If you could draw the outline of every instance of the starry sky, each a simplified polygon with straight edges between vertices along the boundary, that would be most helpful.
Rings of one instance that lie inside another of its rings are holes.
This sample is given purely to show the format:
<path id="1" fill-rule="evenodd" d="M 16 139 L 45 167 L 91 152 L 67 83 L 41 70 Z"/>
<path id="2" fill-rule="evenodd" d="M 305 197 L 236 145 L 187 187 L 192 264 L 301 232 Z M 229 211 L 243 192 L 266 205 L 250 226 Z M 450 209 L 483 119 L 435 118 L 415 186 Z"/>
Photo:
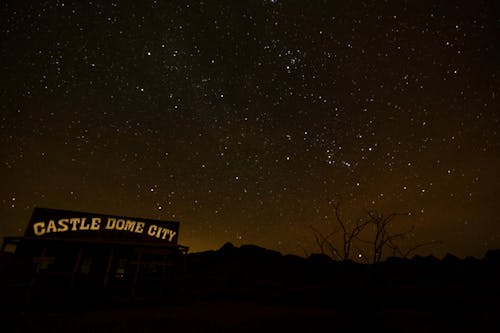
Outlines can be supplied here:
<path id="1" fill-rule="evenodd" d="M 3 1 L 0 5 L 0 181 L 0 236 L 21 235 L 35 206 L 181 221 L 179 241 L 195 251 L 218 248 L 228 240 L 236 245 L 254 244 L 287 253 L 315 252 L 311 225 L 325 233 L 336 228 L 331 200 L 341 195 L 343 217 L 352 222 L 371 211 L 412 213 L 397 223 L 403 228 L 414 224 L 415 229 L 405 240 L 407 246 L 435 239 L 443 242 L 420 251 L 440 256 L 449 251 L 459 256 L 483 256 L 487 249 L 500 248 L 500 181 L 499 99 L 500 76 L 500 6 L 494 1 L 315 1 L 287 0 L 231 1 Z"/>

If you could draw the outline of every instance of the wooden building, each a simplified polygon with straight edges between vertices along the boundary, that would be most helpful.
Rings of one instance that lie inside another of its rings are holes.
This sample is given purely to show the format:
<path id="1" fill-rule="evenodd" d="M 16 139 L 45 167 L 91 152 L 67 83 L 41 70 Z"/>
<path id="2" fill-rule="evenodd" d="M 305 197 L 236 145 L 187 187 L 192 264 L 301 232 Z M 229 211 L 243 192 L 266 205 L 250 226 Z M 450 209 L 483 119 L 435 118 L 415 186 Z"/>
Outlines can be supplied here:
<path id="1" fill-rule="evenodd" d="M 146 219 L 100 214 L 40 208 L 35 208 L 31 219 L 23 237 L 5 237 L 1 248 L 16 247 L 9 269 L 7 283 L 9 292 L 21 295 L 29 300 L 50 298 L 57 300 L 70 298 L 94 300 L 105 298 L 113 299 L 166 298 L 179 292 L 185 271 L 185 260 L 188 247 L 177 244 L 179 228 L 179 222 Z"/>

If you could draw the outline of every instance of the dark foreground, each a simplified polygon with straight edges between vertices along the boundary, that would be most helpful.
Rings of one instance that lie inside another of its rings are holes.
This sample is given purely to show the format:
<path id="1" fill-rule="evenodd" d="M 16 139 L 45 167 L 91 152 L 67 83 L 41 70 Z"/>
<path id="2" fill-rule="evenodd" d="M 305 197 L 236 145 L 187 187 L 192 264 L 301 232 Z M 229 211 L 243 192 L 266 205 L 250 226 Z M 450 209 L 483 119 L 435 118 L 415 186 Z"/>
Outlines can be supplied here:
<path id="1" fill-rule="evenodd" d="M 118 306 L 95 309 L 71 309 L 52 311 L 41 310 L 17 313 L 3 321 L 3 332 L 190 332 L 281 332 L 288 331 L 317 332 L 326 330 L 336 332 L 368 330 L 372 332 L 493 332 L 498 328 L 498 319 L 499 307 L 470 312 L 474 305 L 460 311 L 449 311 L 445 309 L 435 309 L 416 306 L 390 306 L 367 308 L 362 306 L 334 307 L 298 304 L 273 304 L 227 301 L 193 301 L 184 304 L 168 305 L 150 304 Z"/>
<path id="2" fill-rule="evenodd" d="M 112 299 L 96 293 L 85 298 L 53 298 L 50 293 L 29 303 L 16 303 L 16 297 L 3 297 L 10 291 L 3 288 L 0 332 L 286 332 L 317 332 L 326 331 L 341 332 L 358 331 L 383 332 L 500 332 L 500 251 L 492 251 L 483 259 L 459 259 L 450 255 L 440 260 L 429 257 L 406 260 L 394 258 L 378 265 L 362 265 L 346 262 L 335 262 L 323 256 L 313 256 L 307 259 L 293 256 L 283 256 L 278 253 L 252 246 L 238 248 L 226 246 L 219 250 L 190 255 L 187 274 L 182 282 L 177 281 L 172 292 L 155 299 Z"/>

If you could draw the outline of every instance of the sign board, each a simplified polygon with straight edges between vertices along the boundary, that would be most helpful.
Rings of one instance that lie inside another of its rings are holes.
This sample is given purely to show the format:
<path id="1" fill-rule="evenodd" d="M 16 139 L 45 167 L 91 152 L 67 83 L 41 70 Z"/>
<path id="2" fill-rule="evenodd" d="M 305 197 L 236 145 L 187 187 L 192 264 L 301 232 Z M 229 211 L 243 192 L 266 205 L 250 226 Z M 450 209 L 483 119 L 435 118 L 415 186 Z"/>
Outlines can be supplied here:
<path id="1" fill-rule="evenodd" d="M 36 207 L 34 210 L 30 221 L 25 233 L 25 237 L 50 238 L 55 238 L 77 240 L 138 242 L 143 243 L 148 242 L 161 243 L 167 245 L 172 245 L 177 244 L 179 227 L 179 222 L 158 220 L 82 212 L 41 208 Z"/>

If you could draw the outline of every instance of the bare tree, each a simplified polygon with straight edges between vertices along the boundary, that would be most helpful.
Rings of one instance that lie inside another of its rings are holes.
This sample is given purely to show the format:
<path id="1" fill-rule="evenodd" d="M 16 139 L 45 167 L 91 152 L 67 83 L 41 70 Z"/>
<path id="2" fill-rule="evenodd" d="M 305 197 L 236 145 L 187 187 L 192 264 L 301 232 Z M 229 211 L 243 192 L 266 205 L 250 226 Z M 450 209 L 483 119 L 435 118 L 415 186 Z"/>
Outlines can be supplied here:
<path id="1" fill-rule="evenodd" d="M 311 225 L 310 228 L 312 229 L 316 244 L 320 250 L 321 254 L 329 255 L 333 258 L 338 259 L 342 258 L 337 248 L 333 244 L 335 243 L 330 238 L 340 230 L 336 230 L 330 233 L 325 235 L 320 231 Z"/>
<path id="2" fill-rule="evenodd" d="M 410 216 L 410 213 L 393 213 L 385 215 L 372 210 L 366 210 L 366 218 L 360 218 L 353 224 L 346 223 L 342 216 L 341 207 L 341 198 L 337 196 L 336 200 L 332 200 L 332 204 L 338 229 L 326 234 L 311 226 L 316 244 L 319 248 L 322 254 L 326 254 L 336 259 L 343 260 L 347 260 L 351 259 L 353 250 L 356 250 L 358 254 L 357 260 L 362 260 L 369 263 L 369 257 L 371 256 L 371 262 L 376 263 L 381 262 L 387 252 L 391 250 L 394 255 L 406 258 L 418 249 L 441 242 L 435 241 L 420 243 L 406 250 L 400 245 L 401 240 L 408 237 L 414 230 L 414 225 L 405 230 L 398 232 L 394 232 L 394 223 L 397 218 Z M 340 232 L 341 236 L 337 249 L 333 236 Z M 371 255 L 367 256 L 362 249 L 367 247 Z M 371 225 L 373 229 L 369 228 Z"/>
<path id="3" fill-rule="evenodd" d="M 358 219 L 353 226 L 349 226 L 343 219 L 341 213 L 340 206 L 341 208 L 341 202 L 340 198 L 333 202 L 333 206 L 336 220 L 340 226 L 342 234 L 343 239 L 342 240 L 343 249 L 342 254 L 342 260 L 349 260 L 353 246 L 353 244 L 358 237 L 361 232 L 363 231 L 370 221 L 366 220 Z"/>
<path id="4" fill-rule="evenodd" d="M 372 262 L 377 263 L 382 261 L 385 250 L 392 250 L 393 255 L 399 256 L 403 258 L 407 258 L 418 249 L 428 246 L 441 243 L 440 241 L 431 241 L 417 244 L 404 251 L 402 245 L 397 242 L 405 238 L 412 233 L 414 229 L 414 225 L 403 231 L 397 232 L 395 233 L 391 231 L 391 226 L 395 219 L 399 217 L 411 216 L 411 213 L 393 213 L 388 215 L 384 215 L 374 211 L 367 211 L 367 215 L 369 218 L 369 223 L 375 227 L 375 232 L 373 238 L 367 243 L 370 243 L 372 247 Z"/>
<path id="5" fill-rule="evenodd" d="M 375 228 L 373 239 L 369 241 L 372 247 L 372 262 L 377 263 L 382 260 L 384 251 L 387 247 L 399 252 L 400 248 L 396 242 L 399 239 L 410 233 L 414 230 L 414 226 L 412 226 L 407 230 L 397 233 L 391 233 L 390 228 L 391 223 L 398 217 L 411 215 L 408 213 L 393 213 L 385 216 L 374 211 L 367 211 L 368 219 L 368 223 L 374 226 Z"/>
<path id="6" fill-rule="evenodd" d="M 335 217 L 335 221 L 340 228 L 325 235 L 317 229 L 312 226 L 311 227 L 315 241 L 319 248 L 322 254 L 327 254 L 325 250 L 328 250 L 328 254 L 335 258 L 342 260 L 350 260 L 353 248 L 361 252 L 361 251 L 355 244 L 356 239 L 357 241 L 359 235 L 371 221 L 359 219 L 352 225 L 349 224 L 343 219 L 341 209 L 341 198 L 339 197 L 331 202 L 334 210 Z M 342 237 L 341 244 L 342 246 L 340 251 L 334 244 L 332 237 L 340 231 Z"/>

